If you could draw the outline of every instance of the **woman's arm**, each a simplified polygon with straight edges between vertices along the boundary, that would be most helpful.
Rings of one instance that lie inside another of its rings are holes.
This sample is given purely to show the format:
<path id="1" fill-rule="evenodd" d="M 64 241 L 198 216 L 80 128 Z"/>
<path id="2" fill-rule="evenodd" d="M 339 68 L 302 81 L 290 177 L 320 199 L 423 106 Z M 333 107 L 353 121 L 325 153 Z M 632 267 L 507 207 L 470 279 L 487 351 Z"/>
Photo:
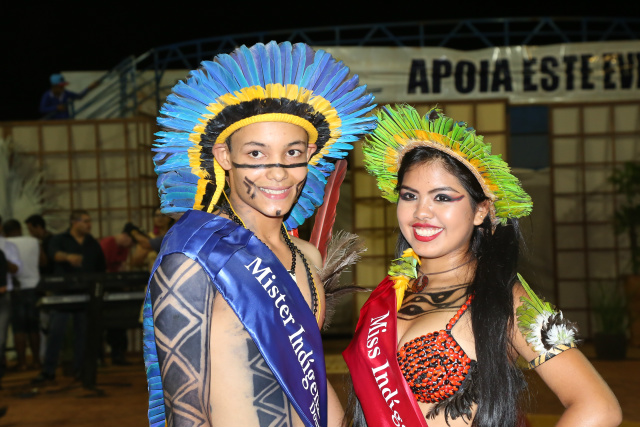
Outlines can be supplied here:
<path id="1" fill-rule="evenodd" d="M 602 378 L 582 353 L 577 349 L 570 349 L 539 366 L 536 371 L 549 387 L 557 396 L 566 409 L 558 422 L 557 427 L 571 427 L 576 426 L 587 427 L 596 426 L 600 427 L 619 426 L 622 421 L 622 412 L 616 397 Z"/>
<path id="2" fill-rule="evenodd" d="M 622 421 L 622 413 L 616 397 L 602 378 L 582 353 L 577 348 L 571 348 L 557 355 L 538 366 L 535 370 L 547 385 L 556 395 L 566 409 L 558 422 L 557 427 L 572 427 L 576 426 L 587 427 L 593 426 L 604 427 L 611 427 L 618 426 Z M 526 340 L 522 332 L 518 327 L 518 316 L 514 313 L 513 340 L 516 351 L 528 361 L 533 360 L 539 355 Z M 515 309 L 522 304 L 521 297 L 526 297 L 527 293 L 521 285 L 517 284 L 514 289 L 514 303 Z"/>

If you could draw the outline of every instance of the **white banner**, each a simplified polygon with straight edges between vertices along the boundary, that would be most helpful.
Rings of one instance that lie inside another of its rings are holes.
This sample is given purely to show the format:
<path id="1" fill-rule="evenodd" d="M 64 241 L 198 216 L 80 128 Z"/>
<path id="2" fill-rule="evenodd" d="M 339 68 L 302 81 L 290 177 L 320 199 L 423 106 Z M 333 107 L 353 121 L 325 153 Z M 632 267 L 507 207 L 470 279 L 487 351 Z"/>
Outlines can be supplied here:
<path id="1" fill-rule="evenodd" d="M 381 47 L 330 47 L 322 48 L 345 62 L 375 94 L 378 104 L 400 102 L 435 102 L 442 100 L 508 98 L 511 104 L 526 103 L 583 102 L 640 99 L 640 41 L 621 41 L 617 42 L 579 43 L 538 46 L 515 46 L 466 51 L 443 48 Z"/>

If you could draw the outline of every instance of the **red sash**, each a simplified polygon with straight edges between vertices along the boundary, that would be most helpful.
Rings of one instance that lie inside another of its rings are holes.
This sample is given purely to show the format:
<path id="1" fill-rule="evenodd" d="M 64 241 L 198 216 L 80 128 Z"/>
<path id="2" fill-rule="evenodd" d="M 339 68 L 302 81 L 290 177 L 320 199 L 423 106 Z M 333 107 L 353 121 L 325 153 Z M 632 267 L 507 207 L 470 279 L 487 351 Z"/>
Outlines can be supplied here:
<path id="1" fill-rule="evenodd" d="M 353 381 L 355 392 L 363 409 L 368 425 L 379 427 L 427 427 L 427 423 L 409 386 L 405 380 L 397 362 L 397 315 L 394 282 L 387 276 L 372 293 L 362 308 L 354 337 L 347 349 L 342 353 L 347 364 Z"/>

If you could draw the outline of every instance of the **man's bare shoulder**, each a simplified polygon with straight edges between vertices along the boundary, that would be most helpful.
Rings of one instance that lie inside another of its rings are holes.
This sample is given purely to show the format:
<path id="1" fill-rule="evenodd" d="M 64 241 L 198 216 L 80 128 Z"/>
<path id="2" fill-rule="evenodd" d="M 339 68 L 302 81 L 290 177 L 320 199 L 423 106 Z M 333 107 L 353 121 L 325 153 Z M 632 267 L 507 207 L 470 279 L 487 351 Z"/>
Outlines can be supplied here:
<path id="1" fill-rule="evenodd" d="M 316 270 L 320 269 L 323 264 L 321 254 L 315 246 L 309 242 L 302 239 L 296 237 L 292 237 L 292 240 L 295 244 L 305 256 L 308 261 L 315 266 Z"/>
<path id="2" fill-rule="evenodd" d="M 185 269 L 196 268 L 203 269 L 198 262 L 183 253 L 172 253 L 163 256 L 160 263 L 156 269 L 154 274 L 157 274 L 159 270 L 166 271 L 171 271 L 173 272 L 180 269 Z"/>
<path id="3" fill-rule="evenodd" d="M 187 282 L 210 283 L 211 279 L 201 265 L 195 260 L 182 253 L 173 253 L 164 256 L 152 275 L 149 283 L 160 285 L 173 287 L 182 283 Z"/>

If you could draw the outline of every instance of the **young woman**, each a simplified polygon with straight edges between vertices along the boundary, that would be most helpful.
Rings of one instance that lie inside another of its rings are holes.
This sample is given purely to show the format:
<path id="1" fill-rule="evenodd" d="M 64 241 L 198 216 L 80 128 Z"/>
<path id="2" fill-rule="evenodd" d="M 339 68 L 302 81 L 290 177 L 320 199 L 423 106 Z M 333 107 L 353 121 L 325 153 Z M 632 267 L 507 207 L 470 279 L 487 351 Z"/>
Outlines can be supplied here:
<path id="1" fill-rule="evenodd" d="M 355 406 L 355 425 L 382 426 L 452 426 L 504 427 L 519 425 L 522 411 L 518 405 L 526 384 L 515 360 L 521 355 L 567 407 L 557 426 L 617 426 L 621 421 L 621 412 L 615 396 L 579 350 L 575 349 L 575 327 L 550 305 L 540 300 L 516 272 L 520 235 L 516 218 L 527 215 L 531 209 L 531 201 L 505 163 L 465 123 L 455 123 L 435 108 L 422 118 L 411 106 L 386 107 L 378 116 L 379 125 L 364 147 L 366 168 L 376 177 L 384 198 L 396 203 L 400 234 L 397 247 L 398 255 L 387 276 L 373 292 L 361 312 L 354 339 L 344 354 L 349 367 L 357 400 Z"/>

